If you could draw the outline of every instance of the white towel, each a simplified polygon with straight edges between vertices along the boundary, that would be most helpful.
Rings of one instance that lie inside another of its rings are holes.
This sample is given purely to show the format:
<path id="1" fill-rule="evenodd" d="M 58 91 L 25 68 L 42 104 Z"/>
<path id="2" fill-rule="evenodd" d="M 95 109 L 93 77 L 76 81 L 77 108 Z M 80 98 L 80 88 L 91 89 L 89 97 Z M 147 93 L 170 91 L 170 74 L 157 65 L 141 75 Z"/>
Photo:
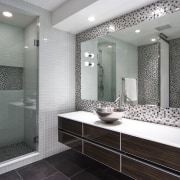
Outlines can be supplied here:
<path id="1" fill-rule="evenodd" d="M 137 101 L 137 86 L 136 79 L 130 78 L 125 78 L 125 94 L 127 98 L 127 101 Z"/>

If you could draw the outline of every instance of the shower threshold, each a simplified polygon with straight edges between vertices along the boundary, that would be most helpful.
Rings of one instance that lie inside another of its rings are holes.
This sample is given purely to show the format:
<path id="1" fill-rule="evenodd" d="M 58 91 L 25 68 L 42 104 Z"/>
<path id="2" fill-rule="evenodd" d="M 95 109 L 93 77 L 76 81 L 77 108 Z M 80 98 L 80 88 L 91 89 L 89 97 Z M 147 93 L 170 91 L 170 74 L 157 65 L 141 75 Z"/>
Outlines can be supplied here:
<path id="1" fill-rule="evenodd" d="M 27 145 L 26 143 L 22 142 L 20 143 L 14 144 L 3 147 L 0 148 L 0 163 L 8 160 L 11 159 L 24 155 L 29 153 L 34 152 L 34 149 Z"/>

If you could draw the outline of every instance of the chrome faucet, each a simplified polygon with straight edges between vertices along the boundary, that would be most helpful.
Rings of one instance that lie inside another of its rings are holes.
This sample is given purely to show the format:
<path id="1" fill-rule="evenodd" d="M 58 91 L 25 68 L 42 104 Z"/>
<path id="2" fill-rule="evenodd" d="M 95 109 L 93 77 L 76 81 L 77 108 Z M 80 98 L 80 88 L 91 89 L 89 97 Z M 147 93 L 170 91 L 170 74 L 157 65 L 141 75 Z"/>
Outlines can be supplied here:
<path id="1" fill-rule="evenodd" d="M 118 102 L 118 109 L 120 109 L 122 105 L 122 100 L 121 95 L 117 96 L 119 97 L 113 102 L 116 103 Z"/>

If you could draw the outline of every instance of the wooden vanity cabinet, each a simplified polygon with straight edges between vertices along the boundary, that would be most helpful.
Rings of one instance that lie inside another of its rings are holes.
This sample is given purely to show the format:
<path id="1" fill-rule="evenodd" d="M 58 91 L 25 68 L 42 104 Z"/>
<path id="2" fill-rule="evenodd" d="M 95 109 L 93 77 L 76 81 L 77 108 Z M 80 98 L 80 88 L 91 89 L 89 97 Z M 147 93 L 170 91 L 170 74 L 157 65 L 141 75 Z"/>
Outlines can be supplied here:
<path id="1" fill-rule="evenodd" d="M 81 153 L 82 153 L 82 141 L 81 139 L 69 134 L 64 132 L 60 130 L 59 130 L 58 134 L 58 138 L 59 142 L 60 142 L 72 148 Z"/>
<path id="2" fill-rule="evenodd" d="M 138 161 L 137 160 L 122 156 L 122 171 L 120 171 L 124 174 L 134 178 L 138 180 L 179 180 L 180 178 L 180 177 L 177 176 L 157 168 L 149 165 L 145 163 Z"/>
<path id="3" fill-rule="evenodd" d="M 128 135 L 95 126 L 64 118 L 59 117 L 58 127 L 59 137 L 59 142 L 60 142 L 108 166 L 120 172 L 138 180 L 175 180 L 180 179 L 180 149 L 178 148 L 162 144 L 157 142 L 151 141 L 133 136 Z"/>
<path id="4" fill-rule="evenodd" d="M 152 141 L 124 134 L 121 134 L 121 147 L 123 152 L 126 152 L 139 157 L 146 159 L 161 165 L 171 168 L 175 170 L 180 171 L 180 148 L 178 148 L 166 145 Z"/>
<path id="5" fill-rule="evenodd" d="M 58 129 L 61 129 L 66 131 L 75 135 L 82 136 L 82 123 L 80 122 L 75 121 L 60 117 L 58 119 Z"/>
<path id="6" fill-rule="evenodd" d="M 84 154 L 104 164 L 118 171 L 120 171 L 120 154 L 118 153 L 112 152 L 112 151 L 99 146 L 88 142 L 84 142 Z"/>
<path id="7" fill-rule="evenodd" d="M 99 143 L 103 145 L 108 146 L 115 149 L 120 150 L 120 133 L 116 132 L 115 132 L 108 130 L 93 126 L 85 124 L 83 124 L 83 132 L 84 132 L 83 134 L 84 138 L 89 139 L 95 142 Z"/>

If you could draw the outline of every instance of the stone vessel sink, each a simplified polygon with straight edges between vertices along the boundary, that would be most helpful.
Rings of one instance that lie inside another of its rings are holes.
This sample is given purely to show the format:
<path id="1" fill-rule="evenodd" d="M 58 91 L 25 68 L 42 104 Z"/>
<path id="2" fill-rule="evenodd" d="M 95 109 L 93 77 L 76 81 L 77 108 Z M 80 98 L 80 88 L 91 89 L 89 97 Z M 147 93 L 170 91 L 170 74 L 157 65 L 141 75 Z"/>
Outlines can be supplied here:
<path id="1" fill-rule="evenodd" d="M 119 109 L 114 109 L 113 112 L 107 112 L 101 111 L 97 109 L 96 113 L 100 120 L 104 121 L 106 123 L 112 123 L 116 121 L 121 119 L 123 117 L 125 110 Z"/>

